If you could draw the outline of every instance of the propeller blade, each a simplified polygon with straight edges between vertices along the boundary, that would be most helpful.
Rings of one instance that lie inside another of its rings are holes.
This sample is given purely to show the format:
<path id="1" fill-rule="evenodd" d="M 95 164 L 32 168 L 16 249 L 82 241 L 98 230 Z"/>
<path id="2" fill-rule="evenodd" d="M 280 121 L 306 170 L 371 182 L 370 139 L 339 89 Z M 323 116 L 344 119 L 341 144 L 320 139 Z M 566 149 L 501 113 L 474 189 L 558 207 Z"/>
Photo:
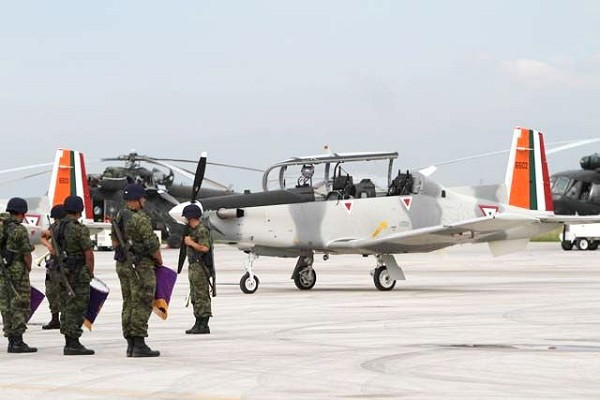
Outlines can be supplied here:
<path id="1" fill-rule="evenodd" d="M 195 202 L 203 181 L 207 163 L 207 153 L 203 152 L 198 163 L 193 184 L 192 196 L 190 201 Z"/>
<path id="2" fill-rule="evenodd" d="M 207 153 L 203 152 L 200 157 L 197 166 L 192 189 L 191 201 L 193 204 L 196 200 L 199 191 L 202 185 L 206 168 L 207 160 Z M 189 233 L 189 226 L 186 226 L 186 229 L 182 237 L 178 259 L 178 263 L 177 274 L 181 273 L 187 254 L 187 249 L 185 243 L 185 238 Z"/>

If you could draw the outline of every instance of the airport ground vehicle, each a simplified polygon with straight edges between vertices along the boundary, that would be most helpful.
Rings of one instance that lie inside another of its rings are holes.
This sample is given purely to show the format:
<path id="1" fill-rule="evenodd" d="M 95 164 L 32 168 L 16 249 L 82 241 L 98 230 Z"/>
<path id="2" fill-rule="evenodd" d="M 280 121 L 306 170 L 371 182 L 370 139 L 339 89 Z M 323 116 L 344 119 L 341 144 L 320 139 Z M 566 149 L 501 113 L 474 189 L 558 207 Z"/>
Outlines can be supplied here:
<path id="1" fill-rule="evenodd" d="M 561 246 L 565 251 L 572 250 L 575 246 L 580 250 L 597 250 L 600 244 L 600 224 L 584 224 L 564 225 L 563 232 L 561 235 Z"/>

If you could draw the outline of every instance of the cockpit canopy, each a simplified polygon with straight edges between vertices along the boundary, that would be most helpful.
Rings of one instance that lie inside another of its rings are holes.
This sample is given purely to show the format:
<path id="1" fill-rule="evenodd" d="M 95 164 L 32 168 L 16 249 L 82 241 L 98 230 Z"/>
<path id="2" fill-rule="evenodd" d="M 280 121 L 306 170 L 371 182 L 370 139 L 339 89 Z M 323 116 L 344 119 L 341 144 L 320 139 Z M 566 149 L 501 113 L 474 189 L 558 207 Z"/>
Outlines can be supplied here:
<path id="1" fill-rule="evenodd" d="M 366 198 L 380 196 L 386 196 L 407 195 L 413 193 L 416 187 L 415 178 L 409 171 L 404 172 L 398 171 L 398 176 L 392 177 L 394 159 L 398 157 L 398 152 L 370 152 L 366 153 L 338 153 L 292 158 L 276 164 L 267 169 L 263 176 L 263 190 L 302 190 L 313 189 L 317 199 L 335 199 Z M 360 173 L 356 173 L 355 167 L 351 163 L 362 163 L 376 164 L 375 161 L 384 162 L 387 178 L 383 183 L 382 174 L 377 172 L 370 172 L 366 174 L 362 169 L 364 164 L 359 167 Z M 299 167 L 299 175 L 295 178 L 289 176 L 295 166 Z M 287 182 L 293 179 L 296 184 L 294 188 L 287 187 Z M 278 184 L 276 188 L 269 187 L 274 181 Z M 277 178 L 271 178 L 275 171 L 277 171 Z M 350 170 L 355 170 L 355 174 L 353 174 Z"/>

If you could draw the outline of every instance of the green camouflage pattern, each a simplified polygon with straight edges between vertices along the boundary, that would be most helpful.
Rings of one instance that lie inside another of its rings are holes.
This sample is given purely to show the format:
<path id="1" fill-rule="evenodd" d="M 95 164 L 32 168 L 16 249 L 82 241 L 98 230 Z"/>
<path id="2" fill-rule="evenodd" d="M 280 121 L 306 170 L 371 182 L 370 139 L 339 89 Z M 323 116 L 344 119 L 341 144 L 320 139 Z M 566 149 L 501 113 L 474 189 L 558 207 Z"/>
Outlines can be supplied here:
<path id="1" fill-rule="evenodd" d="M 45 287 L 45 294 L 49 304 L 50 313 L 54 314 L 59 313 L 60 309 L 60 274 L 56 271 L 46 270 Z"/>
<path id="2" fill-rule="evenodd" d="M 65 225 L 63 234 L 64 238 L 61 244 L 61 250 L 66 252 L 68 256 L 83 256 L 84 251 L 88 249 L 93 249 L 94 245 L 90 237 L 90 232 L 88 228 L 75 219 L 73 215 L 68 215 L 64 220 Z"/>
<path id="3" fill-rule="evenodd" d="M 75 298 L 71 299 L 67 296 L 67 291 L 64 285 L 60 285 L 59 299 L 60 303 L 60 322 L 61 324 L 60 331 L 64 336 L 72 338 L 79 338 L 83 332 L 82 327 L 85 317 L 85 313 L 88 306 L 90 294 L 90 285 L 91 277 L 86 266 L 82 266 L 81 268 L 64 271 L 69 283 L 75 294 Z"/>
<path id="4" fill-rule="evenodd" d="M 148 337 L 148 321 L 152 312 L 152 305 L 154 298 L 156 287 L 156 278 L 154 270 L 154 263 L 143 259 L 136 267 L 140 279 L 138 279 L 133 271 L 130 263 L 124 262 L 116 262 L 116 269 L 119 278 L 123 300 L 122 309 L 122 328 L 124 337 Z"/>
<path id="5" fill-rule="evenodd" d="M 160 243 L 156 235 L 153 230 L 150 219 L 143 210 L 134 210 L 125 206 L 117 215 L 115 219 L 116 223 L 123 229 L 123 240 L 131 243 L 131 250 L 138 257 L 152 260 L 153 255 L 160 247 Z M 113 226 L 111 229 L 111 237 L 113 241 L 118 242 L 118 239 Z"/>
<path id="6" fill-rule="evenodd" d="M 29 273 L 26 268 L 23 257 L 34 249 L 30 242 L 26 228 L 20 224 L 14 216 L 3 214 L 0 224 L 10 224 L 5 228 L 4 226 L 0 227 L 2 231 L 6 234 L 6 249 L 14 252 L 15 256 L 12 263 L 4 268 L 3 276 L 0 276 L 0 311 L 2 315 L 4 336 L 9 337 L 22 335 L 25 331 L 30 312 L 30 288 Z M 16 296 L 10 286 L 11 282 L 16 291 Z"/>
<path id="7" fill-rule="evenodd" d="M 135 276 L 131 262 L 116 262 L 116 269 L 120 282 L 123 301 L 122 314 L 122 328 L 124 337 L 148 337 L 148 321 L 152 312 L 152 304 L 154 299 L 156 284 L 153 255 L 160 248 L 160 244 L 152 228 L 150 218 L 141 210 L 135 210 L 125 207 L 118 214 L 115 220 L 119 226 L 123 226 L 123 239 L 131 243 L 131 248 L 137 259 L 136 268 L 140 279 Z M 111 236 L 114 241 L 118 241 L 113 226 Z"/>
<path id="8" fill-rule="evenodd" d="M 49 308 L 52 314 L 59 313 L 60 309 L 60 274 L 56 271 L 48 269 L 48 265 L 46 265 L 45 294 L 49 304 Z M 58 232 L 59 222 L 55 221 L 48 228 L 52 235 L 55 235 L 55 232 Z M 51 258 L 54 256 L 50 256 Z"/>
<path id="9" fill-rule="evenodd" d="M 75 298 L 69 298 L 67 292 L 66 285 L 60 284 L 59 298 L 61 311 L 60 318 L 61 326 L 60 331 L 64 336 L 74 338 L 79 338 L 83 332 L 82 327 L 89 301 L 90 293 L 90 285 L 91 277 L 84 261 L 84 251 L 93 248 L 93 244 L 90 238 L 89 229 L 77 221 L 74 216 L 68 215 L 63 222 L 63 238 L 59 241 L 61 246 L 61 250 L 66 252 L 68 256 L 75 257 L 79 256 L 82 260 L 80 266 L 65 268 L 65 275 L 72 289 L 75 294 Z"/>
<path id="10" fill-rule="evenodd" d="M 211 307 L 211 301 L 210 290 L 208 280 L 209 276 L 203 260 L 201 256 L 203 253 L 196 251 L 188 245 L 187 250 L 189 264 L 188 271 L 188 276 L 190 287 L 190 295 L 195 318 L 212 316 Z M 190 231 L 190 236 L 193 241 L 209 248 L 213 245 L 208 229 L 201 223 Z"/>

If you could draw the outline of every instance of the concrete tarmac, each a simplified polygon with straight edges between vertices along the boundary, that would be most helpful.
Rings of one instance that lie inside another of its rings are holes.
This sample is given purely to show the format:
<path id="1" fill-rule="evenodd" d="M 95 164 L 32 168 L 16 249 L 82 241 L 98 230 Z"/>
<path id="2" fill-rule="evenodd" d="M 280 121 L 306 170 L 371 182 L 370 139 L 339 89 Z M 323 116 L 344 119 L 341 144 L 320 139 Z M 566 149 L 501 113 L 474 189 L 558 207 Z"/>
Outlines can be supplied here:
<path id="1" fill-rule="evenodd" d="M 254 268 L 262 283 L 254 295 L 242 294 L 238 286 L 245 254 L 228 247 L 217 247 L 218 296 L 214 301 L 210 335 L 187 335 L 183 332 L 193 324 L 192 310 L 184 305 L 188 290 L 187 269 L 179 278 L 166 322 L 152 315 L 148 344 L 162 353 L 158 359 L 127 359 L 120 326 L 121 295 L 111 253 L 96 253 L 96 275 L 112 289 L 92 331 L 83 334 L 81 342 L 97 351 L 95 356 L 62 356 L 63 338 L 57 331 L 43 331 L 40 326 L 50 319 L 46 301 L 33 317 L 24 339 L 40 351 L 22 356 L 0 352 L 0 399 L 279 399 L 498 398 L 600 398 L 600 251 L 562 251 L 557 243 L 532 243 L 525 251 L 494 259 L 485 245 L 468 245 L 428 254 L 410 254 L 397 257 L 408 279 L 390 292 L 377 292 L 369 275 L 375 259 L 352 256 L 333 256 L 326 262 L 316 259 L 317 283 L 312 291 L 300 292 L 289 278 L 294 265 L 294 259 L 259 258 Z M 32 284 L 43 291 L 44 270 L 34 266 Z M 164 250 L 167 265 L 176 265 L 177 250 Z"/>

